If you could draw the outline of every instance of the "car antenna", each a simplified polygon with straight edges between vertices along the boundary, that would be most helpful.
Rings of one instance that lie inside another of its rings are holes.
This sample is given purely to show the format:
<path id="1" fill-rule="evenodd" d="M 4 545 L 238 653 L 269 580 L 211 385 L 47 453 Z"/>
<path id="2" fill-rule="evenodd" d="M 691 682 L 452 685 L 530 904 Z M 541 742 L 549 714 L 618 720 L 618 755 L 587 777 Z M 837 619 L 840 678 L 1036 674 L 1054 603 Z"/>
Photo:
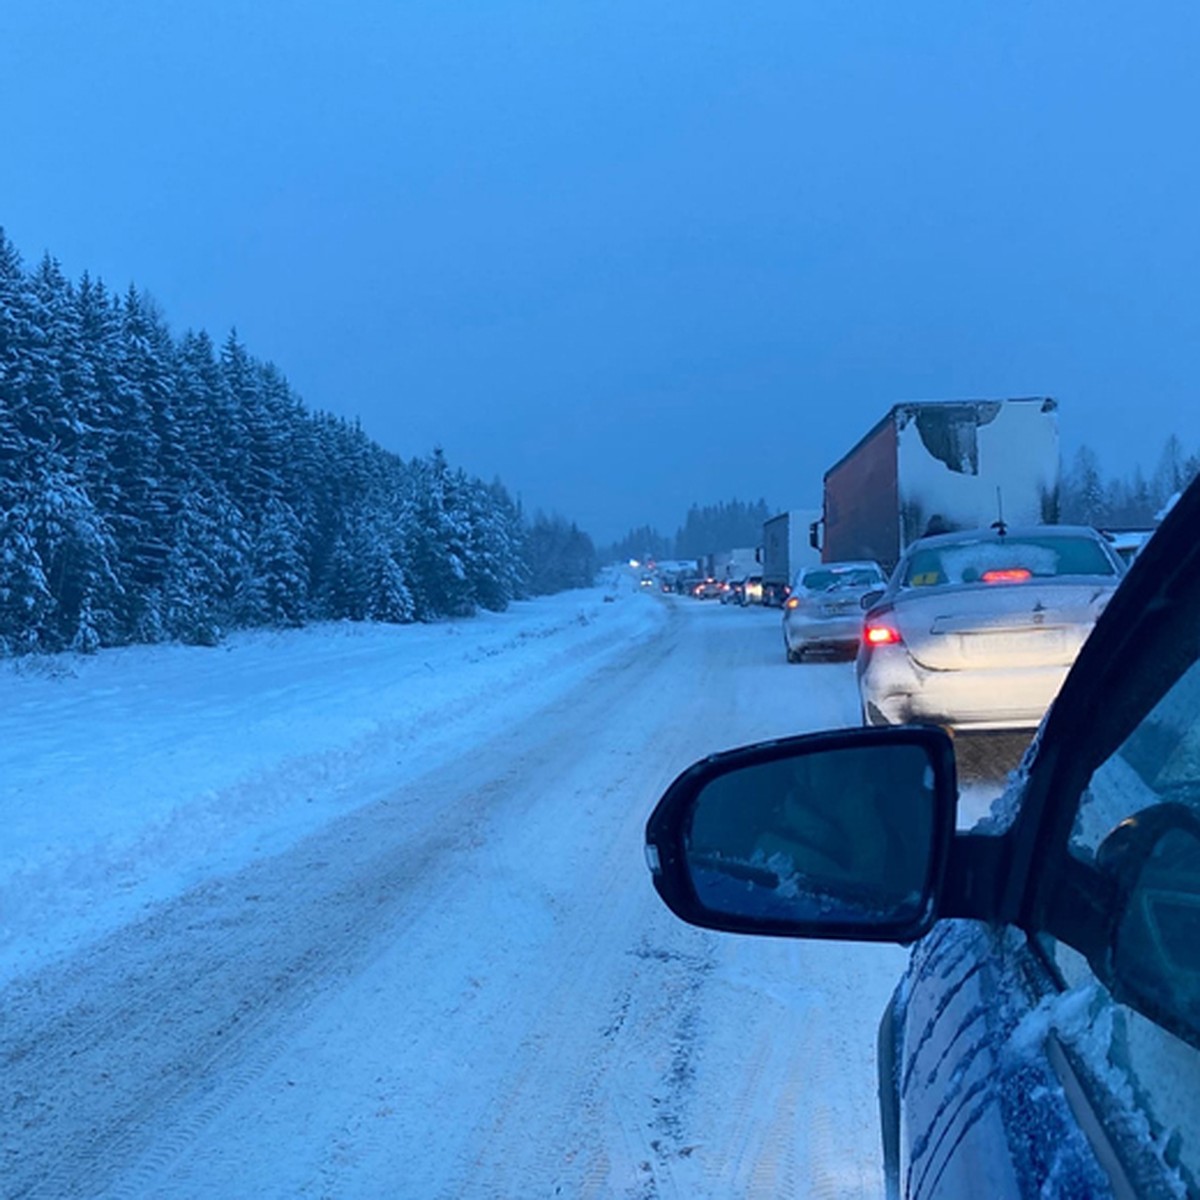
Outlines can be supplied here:
<path id="1" fill-rule="evenodd" d="M 996 491 L 998 517 L 996 521 L 992 523 L 991 528 L 997 531 L 998 535 L 1003 538 L 1007 533 L 1007 524 L 1004 518 L 1003 510 L 1002 493 L 1001 487 L 997 486 Z"/>

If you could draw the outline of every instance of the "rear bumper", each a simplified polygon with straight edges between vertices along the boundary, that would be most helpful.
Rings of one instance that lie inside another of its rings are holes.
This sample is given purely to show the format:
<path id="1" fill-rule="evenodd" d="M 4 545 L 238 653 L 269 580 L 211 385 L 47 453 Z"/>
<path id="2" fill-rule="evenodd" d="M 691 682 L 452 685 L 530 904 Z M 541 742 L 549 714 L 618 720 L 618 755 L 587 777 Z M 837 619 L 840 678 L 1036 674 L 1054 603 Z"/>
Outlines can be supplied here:
<path id="1" fill-rule="evenodd" d="M 964 730 L 1012 730 L 1037 728 L 1071 668 L 1062 666 L 959 671 L 930 671 L 916 666 L 903 649 L 887 647 L 874 650 L 865 661 L 860 658 L 859 683 L 865 719 L 871 724 L 933 723 Z"/>
<path id="2" fill-rule="evenodd" d="M 823 648 L 847 650 L 857 648 L 862 636 L 862 613 L 858 612 L 836 617 L 824 618 L 795 617 L 787 614 L 784 619 L 784 634 L 790 648 L 797 650 L 804 648 Z"/>

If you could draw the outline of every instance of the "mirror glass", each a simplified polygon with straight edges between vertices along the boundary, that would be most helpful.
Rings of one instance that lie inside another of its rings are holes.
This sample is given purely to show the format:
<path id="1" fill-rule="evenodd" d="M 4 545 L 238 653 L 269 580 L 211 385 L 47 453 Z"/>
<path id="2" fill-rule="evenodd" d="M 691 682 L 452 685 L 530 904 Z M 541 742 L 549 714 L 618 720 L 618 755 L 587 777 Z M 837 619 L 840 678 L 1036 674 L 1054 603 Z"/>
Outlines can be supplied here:
<path id="1" fill-rule="evenodd" d="M 712 780 L 697 794 L 686 844 L 687 867 L 698 898 L 706 908 L 726 915 L 808 922 L 824 927 L 878 925 L 914 920 L 922 914 L 934 851 L 935 772 L 927 753 L 919 744 L 876 745 L 799 752 L 775 761 L 738 767 Z"/>
<path id="2" fill-rule="evenodd" d="M 1163 833 L 1147 856 L 1130 894 L 1117 930 L 1113 966 L 1118 985 L 1155 1015 L 1166 1016 L 1170 1024 L 1180 1027 L 1190 1041 L 1200 1037 L 1200 839 L 1195 828 L 1176 827 Z"/>

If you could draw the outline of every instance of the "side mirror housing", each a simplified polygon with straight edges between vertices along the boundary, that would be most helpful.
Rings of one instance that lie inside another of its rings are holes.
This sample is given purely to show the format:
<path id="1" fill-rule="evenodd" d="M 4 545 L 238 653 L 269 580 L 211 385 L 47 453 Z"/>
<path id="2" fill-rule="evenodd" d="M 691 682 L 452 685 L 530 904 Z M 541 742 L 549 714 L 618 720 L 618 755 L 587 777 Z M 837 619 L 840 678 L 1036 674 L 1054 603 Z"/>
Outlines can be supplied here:
<path id="1" fill-rule="evenodd" d="M 863 595 L 860 602 L 863 610 L 867 611 L 874 607 L 885 595 L 885 589 L 877 589 L 868 592 Z"/>
<path id="2" fill-rule="evenodd" d="M 851 729 L 761 743 L 709 757 L 687 769 L 670 786 L 647 822 L 646 849 L 655 887 L 671 911 L 690 924 L 733 932 L 847 940 L 909 942 L 925 934 L 937 918 L 955 821 L 957 787 L 952 742 L 943 730 L 925 725 L 888 728 Z"/>

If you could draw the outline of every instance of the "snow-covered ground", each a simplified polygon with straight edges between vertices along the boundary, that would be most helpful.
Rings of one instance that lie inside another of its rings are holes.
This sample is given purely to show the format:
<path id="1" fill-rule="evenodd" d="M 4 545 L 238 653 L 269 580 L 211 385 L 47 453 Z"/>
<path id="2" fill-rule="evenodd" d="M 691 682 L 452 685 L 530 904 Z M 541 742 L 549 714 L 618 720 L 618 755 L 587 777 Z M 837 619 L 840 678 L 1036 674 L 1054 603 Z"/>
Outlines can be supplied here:
<path id="1" fill-rule="evenodd" d="M 237 637 L 218 649 L 155 647 L 0 666 L 0 983 L 0 1173 L 3 1195 L 507 1197 L 516 1196 L 876 1196 L 881 1194 L 873 1056 L 877 1021 L 906 958 L 899 948 L 734 938 L 678 924 L 654 897 L 641 855 L 642 825 L 654 801 L 677 771 L 702 754 L 749 740 L 855 722 L 857 702 L 849 664 L 785 665 L 777 614 L 626 592 L 610 604 L 599 589 L 516 606 L 510 613 L 427 627 L 339 626 Z"/>
<path id="2" fill-rule="evenodd" d="M 666 618 L 661 604 L 606 604 L 596 591 L 568 593 L 466 621 L 406 627 L 345 623 L 294 631 L 237 634 L 217 649 L 176 646 L 127 648 L 90 657 L 68 656 L 0 662 L 0 801 L 5 835 L 0 847 L 0 978 L 129 918 L 149 903 L 282 848 L 339 814 L 361 805 L 480 743 L 500 723 L 528 718 L 631 644 L 652 637 Z"/>

